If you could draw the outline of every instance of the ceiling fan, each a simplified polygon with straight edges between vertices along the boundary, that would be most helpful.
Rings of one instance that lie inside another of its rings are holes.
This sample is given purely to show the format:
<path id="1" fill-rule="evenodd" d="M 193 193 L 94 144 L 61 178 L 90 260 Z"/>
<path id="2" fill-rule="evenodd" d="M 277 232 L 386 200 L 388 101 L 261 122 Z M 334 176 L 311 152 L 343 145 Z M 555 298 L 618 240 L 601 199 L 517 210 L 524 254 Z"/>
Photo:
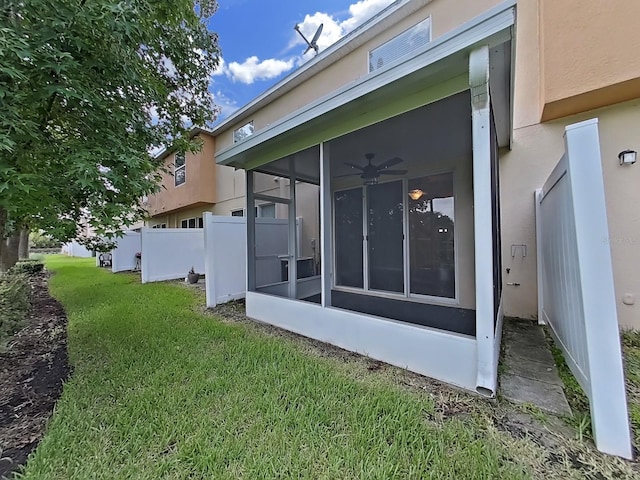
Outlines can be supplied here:
<path id="1" fill-rule="evenodd" d="M 404 161 L 398 157 L 394 157 L 378 165 L 372 164 L 372 160 L 376 154 L 368 153 L 364 156 L 368 161 L 368 165 L 362 166 L 348 162 L 344 162 L 344 164 L 356 170 L 360 171 L 343 175 L 339 175 L 336 177 L 343 177 L 359 175 L 364 180 L 365 185 L 370 185 L 377 184 L 378 178 L 382 175 L 403 175 L 407 173 L 407 170 L 393 170 L 388 168 Z"/>

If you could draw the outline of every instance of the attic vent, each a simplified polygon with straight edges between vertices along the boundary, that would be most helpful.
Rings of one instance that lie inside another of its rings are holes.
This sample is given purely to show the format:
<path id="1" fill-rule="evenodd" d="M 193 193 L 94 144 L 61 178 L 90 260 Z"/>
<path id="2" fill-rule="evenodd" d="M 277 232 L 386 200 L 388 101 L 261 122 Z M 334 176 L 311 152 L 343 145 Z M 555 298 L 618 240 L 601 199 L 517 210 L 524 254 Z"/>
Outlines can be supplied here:
<path id="1" fill-rule="evenodd" d="M 431 22 L 429 17 L 369 52 L 369 72 L 372 72 L 410 53 L 419 49 L 431 41 Z"/>

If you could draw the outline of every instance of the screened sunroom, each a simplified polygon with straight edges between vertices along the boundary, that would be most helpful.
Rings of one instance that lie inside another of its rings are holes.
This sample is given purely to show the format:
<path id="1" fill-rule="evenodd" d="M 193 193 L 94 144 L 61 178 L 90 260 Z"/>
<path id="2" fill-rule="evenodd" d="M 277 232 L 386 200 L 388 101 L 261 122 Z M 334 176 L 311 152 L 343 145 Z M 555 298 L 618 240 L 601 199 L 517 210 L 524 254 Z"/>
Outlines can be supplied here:
<path id="1" fill-rule="evenodd" d="M 419 49 L 416 54 L 374 70 L 364 78 L 302 108 L 218 154 L 217 162 L 247 169 L 247 316 L 487 395 L 495 393 L 501 312 L 498 151 L 510 142 L 512 7 L 502 6 Z M 276 220 L 288 224 L 288 238 L 273 242 L 268 222 L 255 216 L 256 207 L 265 202 L 276 204 Z M 265 193 L 266 186 L 278 183 L 278 188 Z"/>

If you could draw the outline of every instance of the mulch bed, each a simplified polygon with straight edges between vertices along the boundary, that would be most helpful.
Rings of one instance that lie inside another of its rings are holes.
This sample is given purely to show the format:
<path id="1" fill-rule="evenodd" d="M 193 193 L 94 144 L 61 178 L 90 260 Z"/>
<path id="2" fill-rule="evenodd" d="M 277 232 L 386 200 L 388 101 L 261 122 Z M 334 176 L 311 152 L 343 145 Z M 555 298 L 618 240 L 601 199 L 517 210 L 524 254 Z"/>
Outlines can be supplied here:
<path id="1" fill-rule="evenodd" d="M 56 402 L 61 394 L 64 381 L 70 376 L 70 369 L 67 351 L 67 317 L 62 307 L 48 292 L 48 273 L 43 273 L 30 278 L 32 309 L 25 326 L 10 339 L 0 353 L 0 478 L 5 478 L 22 465 L 41 439 Z"/>

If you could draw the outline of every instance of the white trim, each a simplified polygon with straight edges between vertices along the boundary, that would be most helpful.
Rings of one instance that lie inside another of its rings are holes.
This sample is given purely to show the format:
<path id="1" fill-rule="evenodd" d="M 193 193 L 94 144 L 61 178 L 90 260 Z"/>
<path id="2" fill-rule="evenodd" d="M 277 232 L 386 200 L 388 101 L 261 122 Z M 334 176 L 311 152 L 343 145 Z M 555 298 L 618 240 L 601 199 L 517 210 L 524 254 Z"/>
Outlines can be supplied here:
<path id="1" fill-rule="evenodd" d="M 536 189 L 534 193 L 535 211 L 536 240 L 537 250 L 536 260 L 537 276 L 537 308 L 538 324 L 543 325 L 547 323 L 545 319 L 544 311 L 544 307 L 543 268 L 544 270 L 543 259 L 541 254 L 542 236 L 542 226 L 541 209 L 540 205 L 542 201 L 543 195 L 542 189 Z"/>
<path id="2" fill-rule="evenodd" d="M 331 305 L 331 288 L 333 281 L 333 260 L 335 256 L 332 249 L 332 242 L 334 226 L 332 208 L 332 196 L 330 185 L 331 181 L 330 166 L 330 146 L 326 143 L 321 143 L 320 147 L 320 251 L 322 284 L 321 287 L 321 305 L 324 307 Z"/>
<path id="3" fill-rule="evenodd" d="M 443 331 L 335 308 L 325 308 L 316 304 L 247 291 L 246 300 L 246 311 L 248 317 L 312 338 L 335 345 L 342 348 L 470 390 L 474 390 L 476 385 L 476 340 L 472 337 Z"/>
<path id="4" fill-rule="evenodd" d="M 469 81 L 471 89 L 473 161 L 474 229 L 476 318 L 477 360 L 477 392 L 494 396 L 497 385 L 497 365 L 494 358 L 495 332 L 493 277 L 493 234 L 491 174 L 491 140 L 490 129 L 491 121 L 489 85 L 489 47 L 485 45 L 473 51 L 469 58 Z"/>
<path id="5" fill-rule="evenodd" d="M 364 76 L 362 79 L 342 87 L 327 95 L 286 116 L 267 127 L 258 131 L 243 141 L 216 152 L 216 163 L 224 165 L 230 164 L 236 156 L 252 148 L 305 123 L 406 76 L 431 65 L 456 53 L 470 49 L 482 42 L 490 46 L 501 43 L 511 38 L 511 29 L 515 21 L 515 0 L 510 0 L 499 5 L 428 44 L 413 56 L 399 61 L 387 68 L 383 68 Z"/>

